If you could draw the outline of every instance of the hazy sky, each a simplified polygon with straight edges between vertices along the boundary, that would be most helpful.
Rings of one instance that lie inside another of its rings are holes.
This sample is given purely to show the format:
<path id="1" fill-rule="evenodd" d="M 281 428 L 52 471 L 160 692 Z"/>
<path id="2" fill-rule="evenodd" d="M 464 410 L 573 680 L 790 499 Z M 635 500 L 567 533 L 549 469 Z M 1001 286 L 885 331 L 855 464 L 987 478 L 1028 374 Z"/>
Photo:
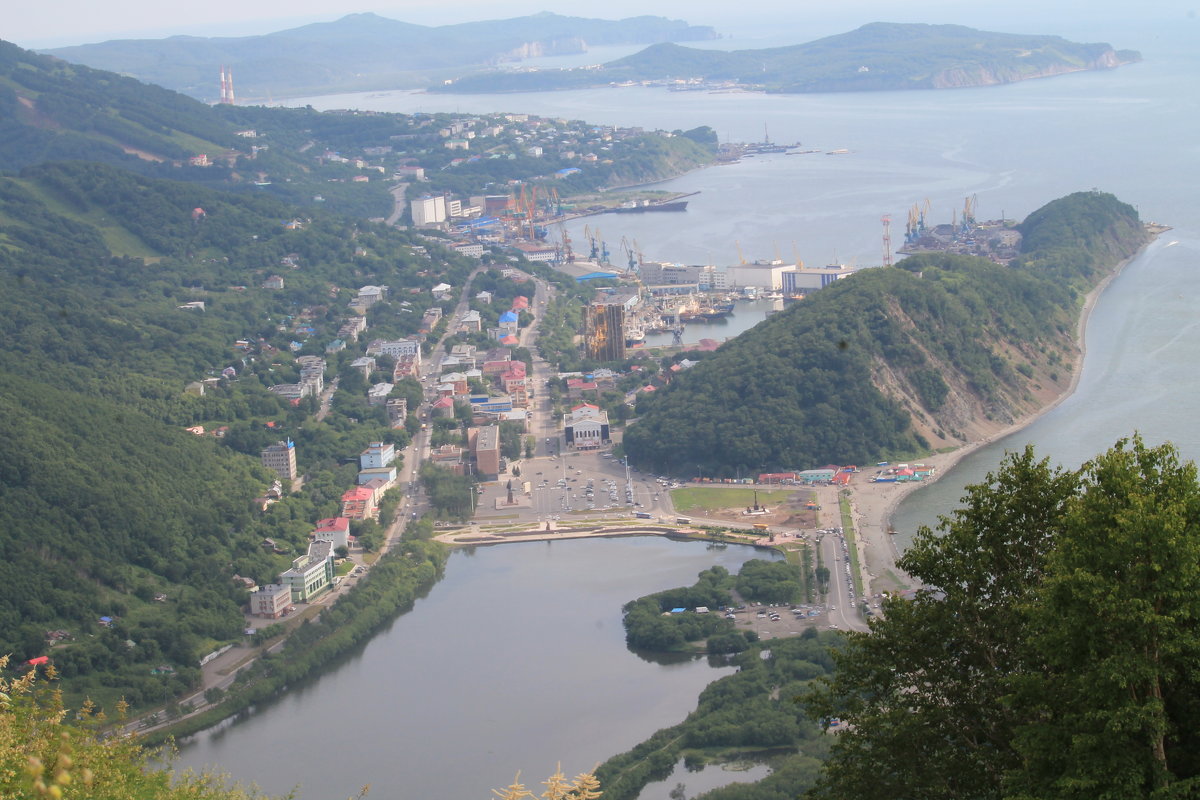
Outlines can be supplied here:
<path id="1" fill-rule="evenodd" d="M 1001 4 L 980 0 L 917 0 L 905 3 L 876 0 L 756 0 L 750 4 L 688 0 L 607 0 L 602 4 L 577 0 L 511 0 L 501 3 L 472 0 L 361 0 L 357 3 L 331 4 L 326 0 L 216 0 L 188 5 L 174 0 L 124 0 L 115 3 L 92 0 L 36 0 L 8 10 L 0 27 L 0 38 L 28 48 L 44 48 L 121 38 L 159 38 L 170 35 L 237 36 L 266 33 L 312 22 L 329 21 L 351 12 L 371 11 L 402 21 L 433 25 L 464 21 L 506 18 L 547 10 L 563 14 L 611 19 L 644 14 L 661 15 L 714 26 L 722 33 L 739 38 L 762 30 L 801 29 L 812 33 L 801 40 L 847 30 L 869 21 L 950 22 L 1013 32 L 1054 33 L 1067 36 L 1106 35 L 1108 41 L 1119 37 L 1122 17 L 1142 22 L 1193 23 L 1200 0 L 1153 0 L 1132 4 L 1125 0 L 1008 0 Z M 1117 47 L 1138 47 L 1136 42 L 1111 41 Z"/>

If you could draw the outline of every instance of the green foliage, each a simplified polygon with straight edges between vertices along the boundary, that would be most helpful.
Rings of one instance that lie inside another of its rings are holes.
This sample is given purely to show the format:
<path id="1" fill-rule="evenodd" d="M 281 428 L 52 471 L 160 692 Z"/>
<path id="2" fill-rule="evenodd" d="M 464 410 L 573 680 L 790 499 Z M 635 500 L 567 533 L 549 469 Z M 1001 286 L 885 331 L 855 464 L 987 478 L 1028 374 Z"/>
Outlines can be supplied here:
<path id="1" fill-rule="evenodd" d="M 828 633 L 814 634 L 758 644 L 732 658 L 738 672 L 711 683 L 700 695 L 697 707 L 682 723 L 659 731 L 636 747 L 603 763 L 596 772 L 605 788 L 605 797 L 614 800 L 634 799 L 648 782 L 665 779 L 681 756 L 692 760 L 719 759 L 739 750 L 756 753 L 774 749 L 779 755 L 771 759 L 773 776 L 756 784 L 744 785 L 734 797 L 757 798 L 793 798 L 813 783 L 827 745 L 820 728 L 804 718 L 803 710 L 789 699 L 811 681 L 829 674 L 834 667 L 831 652 L 840 640 L 837 634 Z"/>
<path id="2" fill-rule="evenodd" d="M 437 518 L 447 518 L 462 521 L 469 519 L 472 514 L 475 494 L 474 481 L 468 476 L 456 474 L 450 470 L 430 462 L 424 462 L 420 468 L 420 477 L 426 495 Z"/>
<path id="3" fill-rule="evenodd" d="M 1189 796 L 1200 775 L 1193 719 L 1198 685 L 1194 668 L 1200 649 L 1194 634 L 1200 578 L 1200 490 L 1194 464 L 1180 464 L 1173 446 L 1148 447 L 1136 438 L 1118 445 L 1072 473 L 1054 470 L 1027 450 L 1009 457 L 985 483 L 968 488 L 963 507 L 942 522 L 939 534 L 924 528 L 899 565 L 926 586 L 913 600 L 890 599 L 868 634 L 854 634 L 839 655 L 837 675 L 806 699 L 817 718 L 840 717 L 850 725 L 839 737 L 817 797 L 1137 798 Z"/>
<path id="4" fill-rule="evenodd" d="M 1068 349 L 1079 295 L 1091 287 L 1120 259 L 1131 255 L 1147 238 L 1131 208 L 1108 195 L 1091 191 L 1056 200 L 1033 214 L 1024 226 L 1029 244 L 1019 263 L 1007 268 L 982 259 L 946 254 L 924 254 L 904 259 L 895 269 L 867 269 L 836 283 L 733 340 L 655 393 L 642 393 L 637 404 L 638 421 L 625 432 L 624 446 L 634 464 L 652 471 L 691 476 L 696 469 L 720 477 L 811 467 L 827 463 L 865 463 L 920 453 L 929 445 L 913 431 L 912 416 L 919 407 L 936 421 L 952 391 L 969 395 L 1001 417 L 1022 414 L 1030 378 L 1012 367 L 1004 353 Z M 879 377 L 884 368 L 903 385 L 902 391 Z M 1065 244 L 1053 232 L 1066 228 L 1076 232 Z"/>
<path id="5" fill-rule="evenodd" d="M 766 561 L 755 559 L 745 563 L 740 570 L 735 585 L 736 590 L 740 596 L 748 600 L 770 603 L 790 603 L 802 601 L 804 593 L 804 582 L 797 566 L 786 561 Z"/>

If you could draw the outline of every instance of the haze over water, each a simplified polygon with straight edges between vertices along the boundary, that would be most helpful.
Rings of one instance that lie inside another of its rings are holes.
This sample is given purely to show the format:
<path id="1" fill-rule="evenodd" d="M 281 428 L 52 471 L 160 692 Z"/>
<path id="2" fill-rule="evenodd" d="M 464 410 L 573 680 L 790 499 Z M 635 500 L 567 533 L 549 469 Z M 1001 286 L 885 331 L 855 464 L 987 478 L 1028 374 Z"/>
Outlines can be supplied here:
<path id="1" fill-rule="evenodd" d="M 737 241 L 748 258 L 792 257 L 793 247 L 808 265 L 837 260 L 866 267 L 882 261 L 880 215 L 893 215 L 893 241 L 900 242 L 907 207 L 930 198 L 933 222 L 947 222 L 966 196 L 977 195 L 980 217 L 1020 218 L 1061 194 L 1097 187 L 1137 206 L 1143 217 L 1175 226 L 1110 284 L 1090 319 L 1084 372 L 1077 393 L 1026 431 L 968 457 L 950 476 L 914 496 L 896 518 L 902 534 L 952 508 L 966 483 L 995 468 L 1005 450 L 1032 440 L 1041 453 L 1072 467 L 1139 429 L 1151 443 L 1171 439 L 1192 459 L 1200 457 L 1199 378 L 1194 365 L 1200 289 L 1200 201 L 1193 185 L 1200 172 L 1200 100 L 1194 90 L 1200 59 L 1189 47 L 1194 23 L 1138 38 L 1111 31 L 1091 37 L 1142 51 L 1146 62 L 1113 71 L 1086 73 L 1001 87 L 940 92 L 786 96 L 686 93 L 639 89 L 473 97 L 380 93 L 302 100 L 318 108 L 360 107 L 386 111 L 513 111 L 671 130 L 710 124 L 724 140 L 759 141 L 767 124 L 772 140 L 823 149 L 848 148 L 850 155 L 771 156 L 698 171 L 655 188 L 698 193 L 686 213 L 592 218 L 614 250 L 621 236 L 637 239 L 648 259 L 735 264 Z M 568 773 L 584 769 L 680 718 L 693 707 L 698 686 L 720 674 L 694 663 L 645 692 L 653 666 L 626 655 L 618 629 L 573 645 L 564 635 L 599 623 L 595 603 L 614 606 L 603 625 L 619 625 L 619 605 L 637 595 L 688 581 L 713 554 L 690 545 L 621 540 L 602 545 L 487 547 L 451 560 L 446 581 L 353 660 L 306 689 L 183 751 L 186 764 L 218 760 L 242 779 L 257 779 L 274 792 L 301 783 L 303 798 L 348 796 L 390 760 L 407 781 L 377 788 L 392 796 L 479 798 L 521 769 L 533 785 L 561 758 Z M 450 597 L 492 574 L 501 576 L 477 603 L 506 605 L 474 640 L 463 642 L 460 621 L 474 612 L 451 604 Z M 455 759 L 431 760 L 420 747 L 422 725 L 462 734 Z M 309 733 L 284 750 L 302 750 L 295 762 L 266 762 L 262 746 L 299 730 Z M 588 647 L 557 670 L 546 671 L 544 661 L 563 647 Z M 587 612 L 548 616 L 544 625 L 517 625 L 529 616 L 577 604 Z"/>

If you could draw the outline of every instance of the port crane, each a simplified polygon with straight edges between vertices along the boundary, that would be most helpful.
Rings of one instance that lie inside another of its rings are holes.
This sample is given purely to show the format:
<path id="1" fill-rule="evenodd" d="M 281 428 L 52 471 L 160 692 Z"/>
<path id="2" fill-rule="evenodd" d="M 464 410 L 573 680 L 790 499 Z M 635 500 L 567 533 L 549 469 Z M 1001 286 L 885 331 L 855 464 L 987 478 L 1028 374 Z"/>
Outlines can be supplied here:
<path id="1" fill-rule="evenodd" d="M 621 242 L 621 250 L 626 255 L 628 262 L 628 272 L 637 272 L 642 260 L 642 254 L 639 246 L 636 240 L 631 243 L 626 237 L 622 237 Z"/>
<path id="2" fill-rule="evenodd" d="M 590 247 L 589 259 L 594 262 L 599 261 L 598 233 L 594 233 L 588 225 L 584 226 L 584 238 L 588 240 Z"/>

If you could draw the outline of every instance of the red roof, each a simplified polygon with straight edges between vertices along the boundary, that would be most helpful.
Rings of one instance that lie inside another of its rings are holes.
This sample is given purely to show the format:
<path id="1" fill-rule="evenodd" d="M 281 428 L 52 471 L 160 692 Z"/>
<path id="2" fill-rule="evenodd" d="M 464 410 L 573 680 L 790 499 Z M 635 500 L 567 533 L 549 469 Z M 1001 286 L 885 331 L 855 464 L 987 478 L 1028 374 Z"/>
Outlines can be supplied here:
<path id="1" fill-rule="evenodd" d="M 337 517 L 319 520 L 316 525 L 316 533 L 330 531 L 334 532 L 349 531 L 349 518 Z"/>
<path id="2" fill-rule="evenodd" d="M 439 399 L 433 404 L 433 408 L 452 408 L 454 404 L 453 398 L 448 396 Z"/>
<path id="3" fill-rule="evenodd" d="M 27 663 L 32 666 L 36 666 L 43 665 L 49 663 L 49 657 L 47 656 L 34 657 L 36 658 L 29 659 Z"/>
<path id="4" fill-rule="evenodd" d="M 512 310 L 517 311 L 528 308 L 529 304 L 528 298 L 519 295 L 514 298 L 512 305 Z"/>
<path id="5" fill-rule="evenodd" d="M 598 411 L 599 407 L 595 405 L 586 403 L 582 403 L 582 404 L 572 407 L 571 411 L 573 412 L 582 409 L 589 409 Z"/>
<path id="6" fill-rule="evenodd" d="M 515 335 L 509 334 L 499 340 L 503 344 L 519 344 L 519 339 Z"/>
<path id="7" fill-rule="evenodd" d="M 343 502 L 352 501 L 362 501 L 369 500 L 375 495 L 369 488 L 363 487 L 355 487 L 344 493 L 341 498 Z"/>

